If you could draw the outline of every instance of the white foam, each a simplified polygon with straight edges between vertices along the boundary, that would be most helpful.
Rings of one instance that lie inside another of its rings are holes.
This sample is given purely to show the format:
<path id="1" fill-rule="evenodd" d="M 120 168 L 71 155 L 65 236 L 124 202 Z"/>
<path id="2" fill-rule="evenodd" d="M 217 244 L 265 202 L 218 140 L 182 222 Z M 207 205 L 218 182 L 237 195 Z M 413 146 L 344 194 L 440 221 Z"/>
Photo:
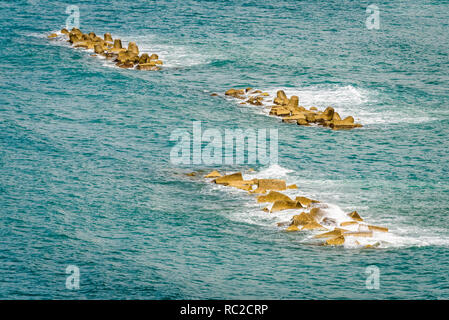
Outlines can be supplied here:
<path id="1" fill-rule="evenodd" d="M 343 247 L 347 249 L 359 249 L 369 245 L 379 248 L 394 248 L 435 245 L 440 246 L 449 246 L 449 238 L 444 235 L 444 230 L 431 230 L 419 227 L 406 226 L 392 218 L 386 226 L 382 223 L 378 224 L 375 218 L 368 215 L 363 215 L 364 221 L 359 223 L 342 227 L 339 225 L 343 222 L 352 220 L 342 208 L 333 203 L 322 202 L 316 205 L 323 214 L 318 221 L 330 231 L 337 227 L 354 232 L 369 232 L 368 225 L 377 225 L 390 228 L 388 232 L 374 231 L 370 237 L 346 235 Z M 244 206 L 225 215 L 233 221 L 284 231 L 285 227 L 278 227 L 277 223 L 289 222 L 296 215 L 303 211 L 308 211 L 308 209 L 298 210 L 285 210 L 271 213 L 261 210 L 264 208 L 271 209 L 272 203 L 257 203 L 254 197 L 250 197 Z M 279 165 L 271 165 L 270 167 L 244 174 L 244 179 L 263 178 L 284 178 L 288 184 L 296 183 L 301 191 L 301 185 L 295 176 L 295 171 L 283 167 Z M 301 243 L 310 244 L 322 243 L 323 239 L 317 239 L 313 236 L 326 231 L 309 230 L 295 233 Z M 243 200 L 248 198 L 248 192 L 234 188 L 225 187 L 221 185 L 212 184 L 212 190 L 229 193 L 234 197 L 239 197 Z M 296 196 L 303 196 L 319 200 L 320 197 L 311 196 L 295 189 L 287 189 L 284 193 L 294 200 Z M 322 220 L 326 218 L 329 223 L 325 224 Z"/>
<path id="2" fill-rule="evenodd" d="M 154 35 L 149 34 L 147 35 L 134 36 L 122 35 L 111 35 L 115 38 L 120 38 L 127 45 L 128 41 L 134 41 L 138 45 L 140 53 L 146 53 L 150 54 L 154 53 L 158 54 L 159 58 L 164 62 L 163 66 L 168 68 L 179 67 L 188 67 L 208 63 L 212 60 L 205 55 L 201 54 L 199 49 L 183 45 L 176 45 L 167 43 L 163 43 Z"/>
<path id="3" fill-rule="evenodd" d="M 357 114 L 357 107 L 369 101 L 370 92 L 366 90 L 356 88 L 352 86 L 346 86 L 342 87 L 316 87 L 294 88 L 285 89 L 283 88 L 271 88 L 263 91 L 269 94 L 269 96 L 264 97 L 263 106 L 256 106 L 249 104 L 239 104 L 245 100 L 235 99 L 236 98 L 225 96 L 230 100 L 237 102 L 241 107 L 250 108 L 256 113 L 278 118 L 279 117 L 269 115 L 270 109 L 269 107 L 273 105 L 273 101 L 276 96 L 278 90 L 284 90 L 287 96 L 297 95 L 299 99 L 299 105 L 308 108 L 313 106 L 323 110 L 329 106 L 335 107 L 337 112 L 343 117 L 350 115 L 354 117 L 357 122 L 361 122 L 360 118 Z M 251 91 L 245 96 L 247 97 L 255 95 Z"/>
<path id="4" fill-rule="evenodd" d="M 163 68 L 186 67 L 210 63 L 211 61 L 210 57 L 208 57 L 200 53 L 201 51 L 196 48 L 183 45 L 174 45 L 166 43 L 161 43 L 154 35 L 136 36 L 121 35 L 113 34 L 112 37 L 122 39 L 122 47 L 126 48 L 129 42 L 132 41 L 138 45 L 140 53 L 146 53 L 150 54 L 154 53 L 158 54 L 159 59 L 163 61 Z M 28 35 L 39 38 L 47 38 L 48 34 L 55 33 L 59 36 L 51 39 L 51 43 L 71 47 L 71 45 L 66 41 L 67 39 L 65 35 L 61 34 L 60 29 L 47 34 L 37 33 L 32 33 Z M 103 58 L 103 63 L 102 65 L 106 67 L 119 68 L 111 61 Z M 86 50 L 82 50 L 91 53 L 95 51 L 91 49 Z"/>
<path id="5" fill-rule="evenodd" d="M 418 109 L 406 113 L 402 112 L 403 108 L 396 106 L 380 106 L 378 93 L 374 91 L 352 86 L 323 85 L 321 86 L 316 86 L 289 88 L 288 89 L 277 87 L 264 90 L 270 97 L 264 97 L 263 106 L 256 106 L 248 104 L 240 104 L 243 100 L 227 97 L 228 99 L 237 102 L 241 108 L 249 108 L 255 113 L 277 118 L 277 116 L 270 116 L 269 111 L 278 90 L 284 90 L 287 96 L 297 95 L 299 99 L 299 105 L 309 109 L 312 106 L 322 110 L 329 106 L 334 107 L 341 117 L 353 116 L 356 122 L 362 123 L 364 125 L 370 125 L 406 123 L 411 123 L 415 124 L 419 123 L 428 122 L 434 120 L 423 110 Z M 246 96 L 254 95 L 250 92 Z"/>
<path id="6" fill-rule="evenodd" d="M 299 104 L 305 106 L 334 106 L 357 105 L 365 103 L 369 101 L 369 97 L 374 95 L 367 90 L 356 88 L 350 85 L 346 86 L 330 86 L 332 87 L 320 86 L 303 87 L 283 89 L 285 88 L 274 88 L 266 90 L 271 96 L 275 97 L 278 90 L 283 90 L 288 96 L 297 95 L 299 99 Z"/>
<path id="7" fill-rule="evenodd" d="M 49 35 L 54 33 L 58 35 L 59 38 L 62 35 L 59 29 L 55 31 L 51 31 L 48 33 L 38 33 L 34 32 L 25 34 L 22 33 L 22 35 L 27 36 L 43 39 L 47 39 Z"/>
<path id="8" fill-rule="evenodd" d="M 277 164 L 274 164 L 262 169 L 259 172 L 255 171 L 251 173 L 248 173 L 244 175 L 246 180 L 247 179 L 254 179 L 255 178 L 260 179 L 273 178 L 284 177 L 291 173 L 295 171 L 283 167 Z M 247 178 L 246 177 L 247 175 L 249 177 Z"/>

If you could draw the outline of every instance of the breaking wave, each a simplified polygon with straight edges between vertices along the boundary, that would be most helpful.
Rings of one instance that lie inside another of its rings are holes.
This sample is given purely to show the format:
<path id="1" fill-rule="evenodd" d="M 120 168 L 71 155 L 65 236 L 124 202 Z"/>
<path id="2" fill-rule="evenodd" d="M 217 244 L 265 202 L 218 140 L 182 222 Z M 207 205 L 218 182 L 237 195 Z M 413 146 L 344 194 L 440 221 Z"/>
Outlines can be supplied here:
<path id="1" fill-rule="evenodd" d="M 344 118 L 352 114 L 356 122 L 360 122 L 364 125 L 378 125 L 402 123 L 419 123 L 428 122 L 433 120 L 427 113 L 419 109 L 405 114 L 400 107 L 394 106 L 379 106 L 380 102 L 376 91 L 359 88 L 349 85 L 344 86 L 330 85 L 322 85 L 320 86 L 315 86 L 291 88 L 283 88 L 279 87 L 264 89 L 260 89 L 269 94 L 269 96 L 263 103 L 262 107 L 245 104 L 242 108 L 250 108 L 257 113 L 277 118 L 278 117 L 269 115 L 270 108 L 278 90 L 284 90 L 287 96 L 296 95 L 299 99 L 299 105 L 307 108 L 314 107 L 321 109 L 331 106 Z M 240 104 L 242 100 L 235 99 L 231 97 L 226 97 L 230 100 L 233 100 Z"/>
<path id="2" fill-rule="evenodd" d="M 184 45 L 176 45 L 158 42 L 157 37 L 153 35 L 137 36 L 130 36 L 126 35 L 112 34 L 112 37 L 121 39 L 123 47 L 127 46 L 129 41 L 133 41 L 137 43 L 140 53 L 146 53 L 150 54 L 154 53 L 158 54 L 159 58 L 164 62 L 163 68 L 171 68 L 188 67 L 210 63 L 212 59 L 200 53 L 200 50 Z M 53 44 L 71 47 L 59 30 L 44 34 L 34 33 L 29 35 L 34 37 L 46 39 L 48 34 L 55 33 L 59 36 L 55 38 L 49 43 Z M 105 59 L 104 57 L 98 56 L 99 58 L 103 60 L 103 66 L 117 68 L 114 63 Z M 83 49 L 84 52 L 93 53 L 94 49 Z"/>
<path id="3" fill-rule="evenodd" d="M 391 218 L 386 226 L 384 220 L 380 226 L 389 228 L 388 232 L 374 231 L 370 237 L 350 236 L 345 236 L 344 248 L 351 249 L 357 249 L 370 245 L 379 248 L 391 248 L 438 245 L 443 246 L 449 246 L 449 239 L 438 235 L 445 230 L 430 230 L 402 225 Z M 271 204 L 255 202 L 255 198 L 251 196 L 242 208 L 230 212 L 223 213 L 230 219 L 234 221 L 268 228 L 277 229 L 282 232 L 285 228 L 277 224 L 288 222 L 296 215 L 300 213 L 302 209 L 286 210 L 270 213 L 263 211 L 264 206 L 270 209 Z M 308 194 L 303 192 L 295 171 L 288 169 L 276 164 L 258 171 L 243 173 L 244 180 L 256 179 L 279 178 L 286 180 L 287 185 L 297 184 L 299 189 L 289 189 L 282 192 L 293 199 L 297 196 L 305 196 L 321 201 L 318 190 L 315 194 Z M 335 225 L 325 225 L 329 232 L 344 222 L 351 220 L 343 209 L 336 204 L 332 203 L 321 202 L 317 205 L 323 214 L 321 221 L 325 218 L 334 221 Z M 351 232 L 369 232 L 367 225 L 379 225 L 376 217 L 371 214 L 362 212 L 361 215 L 364 220 L 361 224 L 348 225 L 343 228 Z M 293 232 L 301 244 L 312 245 L 322 243 L 313 236 L 326 231 L 318 231 L 313 230 L 309 231 Z M 226 192 L 242 198 L 248 198 L 248 192 L 215 184 L 209 184 L 213 192 Z"/>

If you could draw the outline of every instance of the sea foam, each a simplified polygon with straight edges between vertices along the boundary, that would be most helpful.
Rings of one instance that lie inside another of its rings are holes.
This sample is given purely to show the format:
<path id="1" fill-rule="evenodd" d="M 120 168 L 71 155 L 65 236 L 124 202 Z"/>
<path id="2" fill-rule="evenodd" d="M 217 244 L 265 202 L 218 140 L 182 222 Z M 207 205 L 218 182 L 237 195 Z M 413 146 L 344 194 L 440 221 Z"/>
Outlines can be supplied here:
<path id="1" fill-rule="evenodd" d="M 430 230 L 405 226 L 392 218 L 385 227 L 390 228 L 388 232 L 373 231 L 372 237 L 345 236 L 344 249 L 359 249 L 369 245 L 374 245 L 381 249 L 390 248 L 436 245 L 449 246 L 449 239 L 441 236 L 439 230 Z M 270 213 L 263 211 L 264 207 L 271 208 L 272 204 L 266 203 L 257 203 L 254 197 L 250 197 L 241 208 L 223 214 L 232 221 L 283 231 L 283 227 L 278 227 L 278 223 L 289 222 L 293 216 L 299 214 L 301 210 L 286 210 Z M 297 184 L 300 189 L 289 189 L 282 192 L 293 199 L 299 195 L 320 200 L 319 191 L 313 195 L 307 194 L 301 191 L 301 184 L 305 180 L 298 180 L 297 173 L 293 170 L 275 164 L 265 168 L 244 174 L 244 180 L 251 179 L 282 178 L 286 180 L 287 184 Z M 324 213 L 324 217 L 334 220 L 337 226 L 346 221 L 350 221 L 346 211 L 336 204 L 323 201 L 316 205 Z M 379 225 L 376 217 L 368 213 L 361 213 L 364 220 L 361 224 L 357 224 L 341 227 L 349 231 L 356 232 L 370 231 L 366 225 Z M 311 230 L 293 233 L 298 236 L 299 242 L 306 245 L 315 245 L 322 242 L 314 236 L 324 231 Z M 233 197 L 248 198 L 248 192 L 215 184 L 211 184 L 212 190 L 232 194 Z M 333 230 L 333 226 L 327 226 L 329 230 Z M 383 226 L 386 223 L 379 223 Z"/>

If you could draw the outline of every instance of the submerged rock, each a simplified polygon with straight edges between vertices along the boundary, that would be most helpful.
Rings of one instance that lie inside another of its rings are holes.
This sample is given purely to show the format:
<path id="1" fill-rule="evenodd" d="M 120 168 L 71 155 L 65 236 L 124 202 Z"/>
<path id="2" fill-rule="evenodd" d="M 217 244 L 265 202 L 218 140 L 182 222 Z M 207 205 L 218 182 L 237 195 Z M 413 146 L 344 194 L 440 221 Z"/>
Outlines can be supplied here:
<path id="1" fill-rule="evenodd" d="M 141 70 L 145 70 L 156 71 L 161 69 L 153 64 L 146 63 L 148 64 L 138 64 L 136 68 L 136 69 Z"/>
<path id="2" fill-rule="evenodd" d="M 310 223 L 315 222 L 315 219 L 309 214 L 305 212 L 303 212 L 298 215 L 293 216 L 291 224 L 294 225 L 298 226 L 299 225 L 306 225 Z"/>
<path id="3" fill-rule="evenodd" d="M 368 249 L 372 248 L 376 248 L 380 246 L 380 242 L 377 242 L 373 244 L 368 244 L 364 246 L 364 248 L 368 248 Z"/>
<path id="4" fill-rule="evenodd" d="M 300 230 L 297 226 L 293 225 L 291 225 L 285 229 L 285 231 L 290 232 L 298 231 Z"/>
<path id="5" fill-rule="evenodd" d="M 344 232 L 344 236 L 348 236 L 365 237 L 371 237 L 373 236 L 373 232 L 371 231 L 347 231 L 349 232 Z"/>
<path id="6" fill-rule="evenodd" d="M 303 119 L 299 119 L 298 121 L 297 119 L 297 123 L 298 125 L 309 126 L 309 124 L 307 120 Z"/>
<path id="7" fill-rule="evenodd" d="M 121 68 L 129 69 L 134 67 L 134 64 L 131 62 L 129 62 L 121 63 L 120 62 L 115 65 Z"/>
<path id="8" fill-rule="evenodd" d="M 259 106 L 263 105 L 262 100 L 263 102 L 263 98 L 261 97 L 250 97 L 247 101 L 246 99 L 246 103 L 253 104 L 251 105 Z"/>
<path id="9" fill-rule="evenodd" d="M 371 225 L 367 225 L 368 229 L 372 231 L 384 232 L 388 232 L 389 230 L 388 228 L 384 227 L 377 226 Z"/>
<path id="10" fill-rule="evenodd" d="M 299 120 L 305 120 L 305 115 L 303 114 L 294 114 L 296 115 L 286 116 L 282 118 L 282 122 L 291 123 L 298 123 Z"/>
<path id="11" fill-rule="evenodd" d="M 234 89 L 230 89 L 224 93 L 226 94 L 224 95 L 231 96 L 238 98 L 242 98 L 242 94 L 243 96 L 245 93 L 244 89 L 238 89 L 240 90 Z"/>
<path id="12" fill-rule="evenodd" d="M 344 221 L 346 222 L 342 222 L 341 221 L 340 226 L 347 226 L 357 224 L 359 223 L 356 221 Z"/>
<path id="13" fill-rule="evenodd" d="M 354 118 L 351 116 L 349 116 L 342 120 L 333 120 L 330 124 L 329 126 L 333 129 L 335 130 L 342 129 L 349 129 L 361 127 L 363 126 L 360 124 L 355 124 L 354 122 Z"/>
<path id="14" fill-rule="evenodd" d="M 329 245 L 336 246 L 343 245 L 345 242 L 345 237 L 343 236 L 339 236 L 334 238 L 326 240 L 325 245 Z"/>
<path id="15" fill-rule="evenodd" d="M 329 217 L 325 217 L 321 222 L 322 225 L 329 226 L 335 226 L 337 225 L 337 221 L 334 219 Z"/>
<path id="16" fill-rule="evenodd" d="M 222 177 L 222 175 L 217 171 L 215 170 L 211 172 L 204 177 L 206 178 L 213 178 Z"/>
<path id="17" fill-rule="evenodd" d="M 315 220 L 319 221 L 324 217 L 325 213 L 322 209 L 318 208 L 312 208 L 309 213 Z"/>

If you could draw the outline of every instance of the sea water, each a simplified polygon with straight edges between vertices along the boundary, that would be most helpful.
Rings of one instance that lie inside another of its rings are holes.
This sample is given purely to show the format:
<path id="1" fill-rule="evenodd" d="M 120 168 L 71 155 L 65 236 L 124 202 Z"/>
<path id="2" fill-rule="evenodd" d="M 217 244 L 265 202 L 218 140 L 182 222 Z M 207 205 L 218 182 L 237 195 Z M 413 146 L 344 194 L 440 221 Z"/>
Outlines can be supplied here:
<path id="1" fill-rule="evenodd" d="M 229 0 L 225 1 L 184 0 L 77 1 L 82 32 L 111 33 L 114 38 L 136 42 L 142 52 L 157 53 L 165 63 L 162 72 L 124 70 L 58 40 L 49 41 L 46 36 L 66 26 L 68 3 L 53 1 L 1 1 L 0 19 L 0 299 L 229 299 L 234 298 L 309 299 L 449 299 L 449 179 L 448 175 L 449 75 L 449 1 L 376 1 L 380 20 L 379 29 L 366 28 L 368 1 Z M 204 128 L 277 128 L 279 139 L 279 160 L 277 164 L 214 168 L 231 172 L 253 168 L 246 178 L 281 178 L 298 185 L 300 194 L 322 201 L 335 217 L 356 209 L 365 220 L 391 229 L 377 249 L 363 249 L 357 246 L 325 247 L 310 244 L 313 233 L 285 233 L 275 225 L 287 219 L 287 213 L 267 214 L 248 193 L 212 185 L 201 179 L 184 175 L 190 171 L 213 169 L 203 165 L 175 166 L 170 162 L 171 133 L 177 129 L 191 130 L 193 121 L 201 121 Z M 240 105 L 234 101 L 209 94 L 249 86 L 274 94 L 279 89 L 298 96 L 301 106 L 332 107 L 343 116 L 352 115 L 364 128 L 348 131 L 333 131 L 323 128 L 284 124 L 257 107 Z M 79 289 L 66 286 L 68 265 L 79 269 Z M 380 288 L 372 289 L 367 284 L 369 266 L 378 267 Z"/>

